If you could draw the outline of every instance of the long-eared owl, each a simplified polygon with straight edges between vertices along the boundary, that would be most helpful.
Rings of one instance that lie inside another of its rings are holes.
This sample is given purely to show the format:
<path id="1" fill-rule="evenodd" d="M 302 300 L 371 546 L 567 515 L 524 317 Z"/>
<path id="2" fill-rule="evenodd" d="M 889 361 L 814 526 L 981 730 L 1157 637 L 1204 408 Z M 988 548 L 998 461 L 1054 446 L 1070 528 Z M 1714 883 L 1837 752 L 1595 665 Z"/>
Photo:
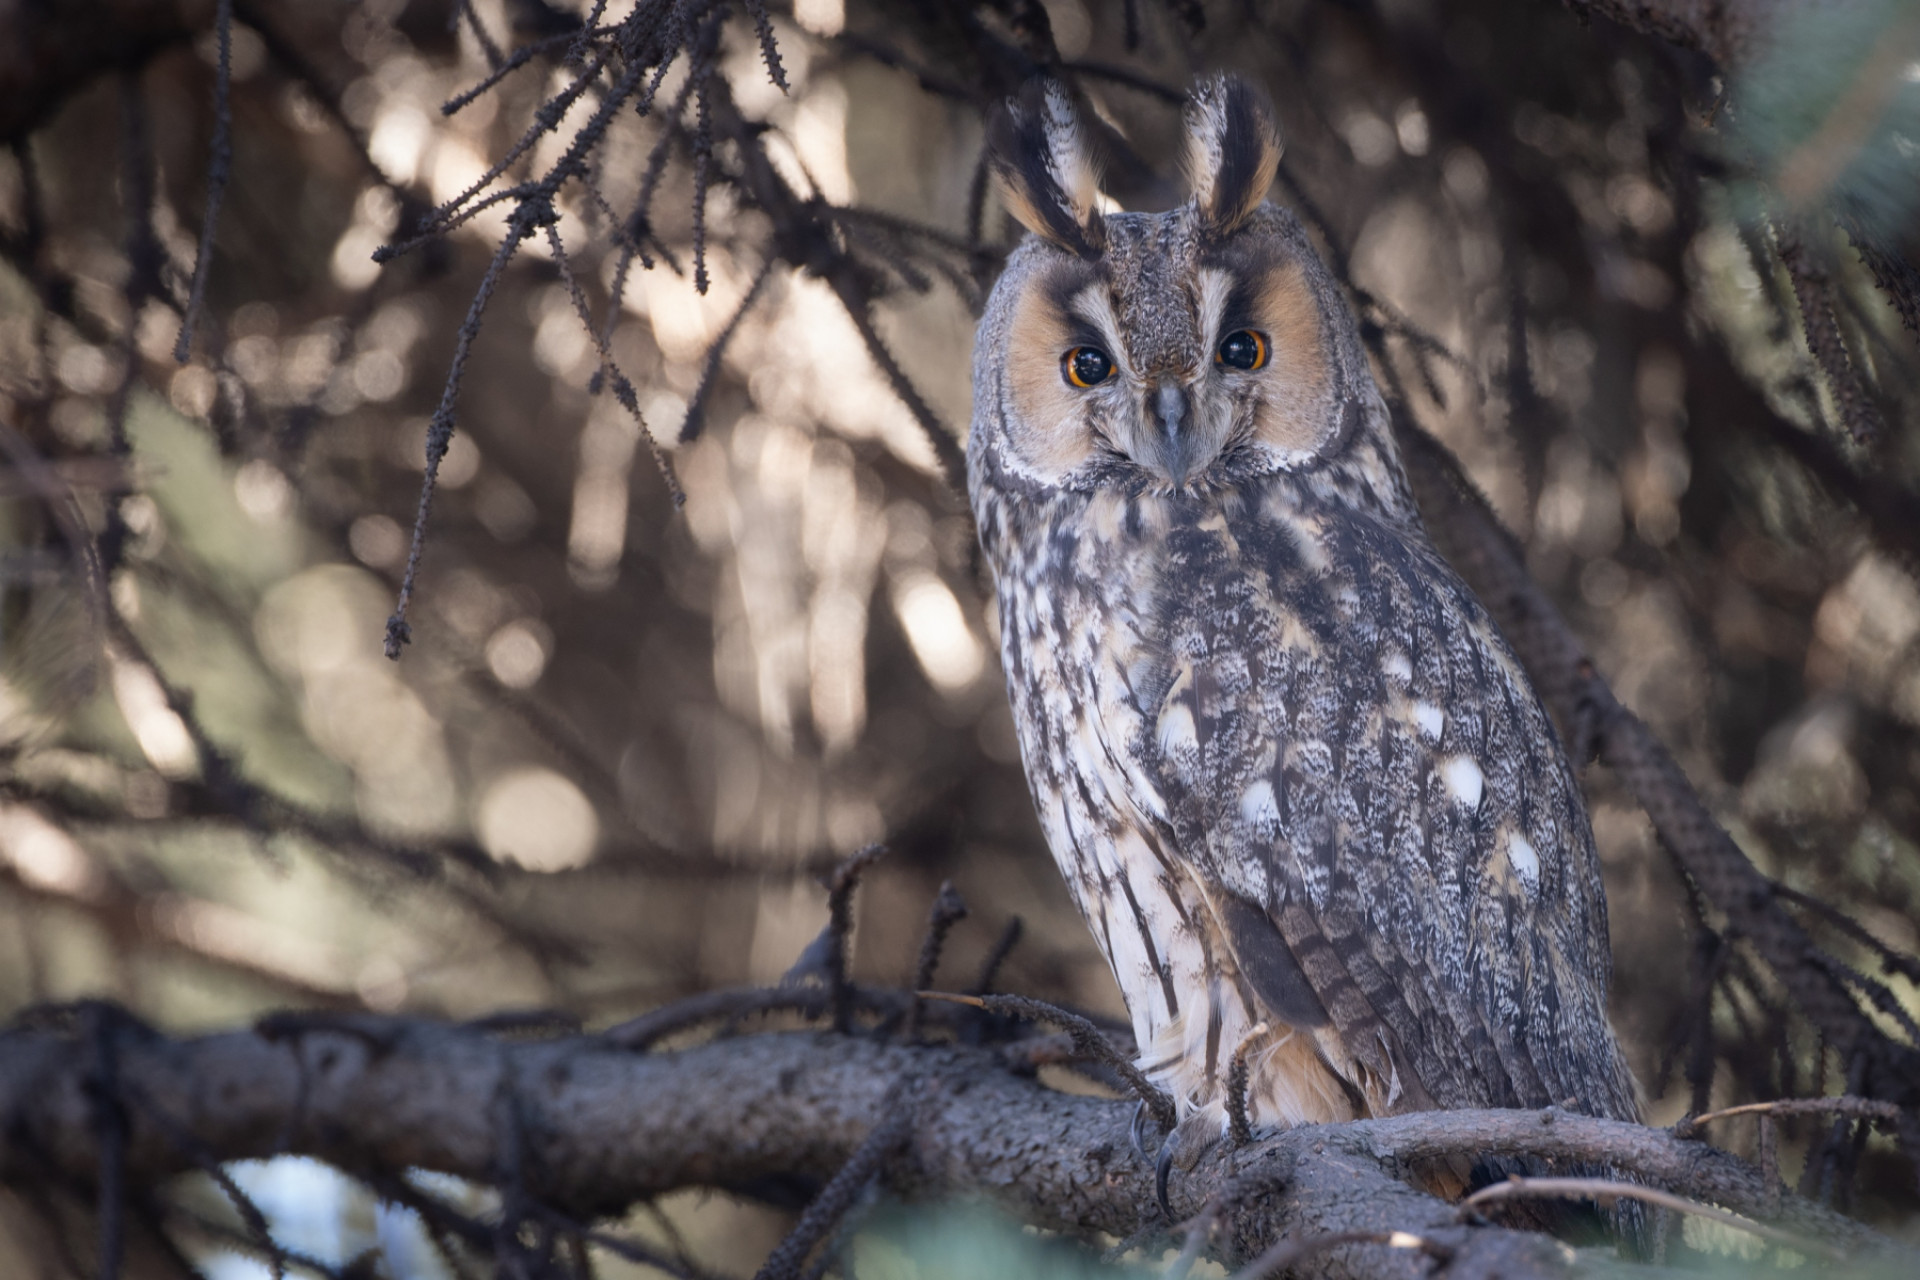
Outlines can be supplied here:
<path id="1" fill-rule="evenodd" d="M 1552 724 L 1501 634 L 1422 529 L 1350 308 L 1294 218 L 1264 201 L 1279 161 L 1278 135 L 1262 96 L 1228 77 L 1197 85 L 1187 113 L 1190 200 L 1164 214 L 1100 213 L 1095 178 L 1066 93 L 1047 85 L 1007 111 L 991 140 L 1004 202 L 1031 233 L 1011 256 L 979 325 L 969 459 L 970 497 L 997 585 L 1003 661 L 1027 774 L 1049 845 L 1123 992 L 1147 1071 L 1176 1097 L 1182 1165 L 1224 1129 L 1230 1066 L 1245 1057 L 1251 1122 L 1275 1127 L 1435 1108 L 1560 1105 L 1596 1115 L 1636 1118 L 1636 1089 L 1605 1015 L 1611 968 L 1603 888 L 1588 817 Z"/>

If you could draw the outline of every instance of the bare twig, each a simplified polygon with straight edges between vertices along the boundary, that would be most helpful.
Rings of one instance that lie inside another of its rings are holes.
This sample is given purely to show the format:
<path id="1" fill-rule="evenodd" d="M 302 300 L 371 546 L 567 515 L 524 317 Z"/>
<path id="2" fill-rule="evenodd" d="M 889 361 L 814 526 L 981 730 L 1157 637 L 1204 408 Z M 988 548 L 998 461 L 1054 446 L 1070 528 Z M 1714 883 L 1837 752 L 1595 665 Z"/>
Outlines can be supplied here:
<path id="1" fill-rule="evenodd" d="M 91 1005 L 86 1011 L 93 1066 L 91 1101 L 98 1142 L 98 1191 L 99 1273 L 102 1280 L 117 1280 L 125 1248 L 124 1225 L 128 1193 L 126 1163 L 129 1124 L 124 1108 L 117 1052 L 118 1027 L 124 1015 L 107 1005 Z"/>
<path id="2" fill-rule="evenodd" d="M 1116 1049 L 1106 1035 L 1088 1019 L 1045 1002 L 1012 995 L 989 995 L 973 996 L 927 991 L 922 991 L 920 997 L 968 1005 L 993 1013 L 1027 1020 L 1049 1022 L 1067 1032 L 1080 1053 L 1112 1069 L 1132 1089 L 1164 1131 L 1171 1131 L 1177 1119 L 1172 1099 L 1149 1080 L 1134 1063 Z"/>
<path id="3" fill-rule="evenodd" d="M 1901 1116 L 1900 1108 L 1884 1101 L 1848 1096 L 1786 1099 L 1746 1104 L 1721 1109 L 1685 1119 L 1675 1126 L 1676 1135 L 1690 1138 L 1712 1121 L 1743 1115 L 1756 1115 L 1777 1117 L 1830 1114 L 1892 1121 Z"/>
<path id="4" fill-rule="evenodd" d="M 426 434 L 423 480 L 398 600 L 386 627 L 385 655 L 397 661 L 404 645 L 411 641 L 412 631 L 406 616 L 414 590 L 425 545 L 427 523 L 437 485 L 439 468 L 450 445 L 454 429 L 454 407 L 473 342 L 477 337 L 481 318 L 502 274 L 523 241 L 545 222 L 558 218 L 550 203 L 523 201 L 509 222 L 509 229 L 491 260 L 462 325 L 441 399 Z"/>
<path id="5" fill-rule="evenodd" d="M 862 1141 L 847 1161 L 802 1213 L 800 1220 L 758 1271 L 754 1280 L 795 1280 L 814 1246 L 853 1208 L 854 1204 L 913 1133 L 915 1113 L 913 1102 L 916 1085 L 905 1081 L 885 1119 Z"/>
<path id="6" fill-rule="evenodd" d="M 1471 1194 L 1462 1203 L 1462 1212 L 1492 1203 L 1519 1198 L 1594 1199 L 1604 1202 L 1615 1199 L 1631 1199 L 1714 1221 L 1749 1233 L 1784 1247 L 1834 1260 L 1844 1260 L 1847 1254 L 1822 1242 L 1810 1240 L 1718 1208 L 1714 1206 L 1654 1188 L 1614 1180 L 1591 1178 L 1546 1178 L 1512 1177 Z"/>
<path id="7" fill-rule="evenodd" d="M 967 994 L 982 995 L 991 990 L 1002 966 L 1020 940 L 1024 931 L 1024 922 L 1018 915 L 1010 917 L 1002 932 L 982 962 L 979 973 Z"/>
<path id="8" fill-rule="evenodd" d="M 852 988 L 848 974 L 851 935 L 853 927 L 853 900 L 860 876 L 869 865 L 887 854 L 886 846 L 875 843 L 868 845 L 845 860 L 836 868 L 829 880 L 829 917 L 825 963 L 827 983 L 831 1001 L 833 1030 L 843 1032 L 849 1029 L 852 1009 Z"/>
<path id="9" fill-rule="evenodd" d="M 761 265 L 744 295 L 725 325 L 709 344 L 700 375 L 678 434 L 678 443 L 685 444 L 698 438 L 705 423 L 707 401 L 720 372 L 725 352 L 740 325 L 756 303 L 770 278 L 774 262 L 770 259 Z"/>
<path id="10" fill-rule="evenodd" d="M 911 989 L 916 993 L 930 987 L 946 937 L 951 928 L 968 914 L 966 904 L 948 880 L 942 886 L 930 909 L 928 923 L 917 962 Z M 922 1004 L 917 995 L 911 1001 L 903 1034 L 909 1041 L 918 1035 Z"/>
<path id="11" fill-rule="evenodd" d="M 189 295 L 173 354 L 177 363 L 185 364 L 190 356 L 194 326 L 203 304 L 212 255 L 213 241 L 232 164 L 232 114 L 230 98 L 233 0 L 219 0 L 215 22 L 217 45 L 213 128 L 206 181 L 206 196 L 200 240 Z"/>
<path id="12" fill-rule="evenodd" d="M 873 324 L 869 303 L 850 279 L 846 271 L 836 273 L 830 282 L 872 358 L 896 394 L 922 429 L 948 482 L 958 488 L 963 486 L 966 469 L 965 459 L 955 434 L 945 426 L 897 362 Z"/>
<path id="13" fill-rule="evenodd" d="M 599 360 L 601 378 L 612 390 L 616 399 L 632 418 L 641 437 L 645 441 L 675 507 L 683 507 L 686 499 L 671 462 L 641 411 L 636 392 L 631 382 L 618 367 L 603 329 L 594 323 L 589 304 L 569 260 L 555 220 L 545 227 L 548 244 L 582 325 L 593 340 Z"/>
<path id="14" fill-rule="evenodd" d="M 626 1050 L 644 1052 L 666 1037 L 699 1025 L 772 1012 L 797 1012 L 808 1018 L 818 1018 L 828 1010 L 829 994 L 819 988 L 785 987 L 777 988 L 739 988 L 708 992 L 667 1006 L 615 1026 L 602 1033 L 603 1039 Z"/>

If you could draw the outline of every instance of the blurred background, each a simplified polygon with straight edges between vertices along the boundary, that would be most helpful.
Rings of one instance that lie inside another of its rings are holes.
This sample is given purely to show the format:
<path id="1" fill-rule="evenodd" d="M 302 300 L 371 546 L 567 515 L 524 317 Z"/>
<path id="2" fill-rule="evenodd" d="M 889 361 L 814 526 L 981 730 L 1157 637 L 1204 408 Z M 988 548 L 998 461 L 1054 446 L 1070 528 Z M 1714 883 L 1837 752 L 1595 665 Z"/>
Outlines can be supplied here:
<path id="1" fill-rule="evenodd" d="M 1353 286 L 1387 386 L 1463 459 L 1626 704 L 1646 718 L 1761 870 L 1832 909 L 1806 915 L 1837 956 L 1889 984 L 1882 1025 L 1911 1037 L 1920 989 L 1885 953 L 1920 946 L 1920 361 L 1887 273 L 1920 258 L 1920 31 L 1907 4 L 1857 2 L 1734 69 L 1558 6 L 1510 0 L 1236 3 L 795 1 L 765 16 L 786 90 L 773 83 L 755 6 L 667 5 L 650 110 L 620 109 L 554 205 L 564 264 L 541 228 L 501 268 L 463 364 L 400 660 L 381 652 L 419 504 L 428 435 L 468 313 L 514 207 L 497 203 L 382 265 L 372 255 L 507 161 L 495 189 L 549 175 L 607 93 L 567 94 L 592 55 L 579 22 L 636 32 L 632 1 L 342 0 L 239 4 L 227 43 L 229 129 L 216 111 L 215 5 L 155 5 L 139 20 L 96 0 L 107 24 L 76 38 L 89 70 L 11 100 L 0 195 L 0 1011 L 101 995 L 176 1033 L 234 1025 L 273 1008 L 348 1007 L 462 1018 L 537 1007 L 603 1025 L 698 990 L 778 980 L 825 923 L 821 870 L 872 840 L 889 845 L 859 899 L 855 973 L 906 982 L 939 884 L 950 879 L 969 903 L 937 981 L 965 986 L 1013 916 L 1026 923 L 999 986 L 1113 1015 L 1119 996 L 1047 857 L 1020 770 L 970 518 L 941 466 L 967 427 L 972 319 L 1015 232 L 982 180 L 982 113 L 1042 66 L 1067 74 L 1104 134 L 1109 192 L 1126 208 L 1178 201 L 1179 94 L 1199 70 L 1239 69 L 1272 92 L 1288 149 L 1279 187 Z M 1722 947 L 1630 797 L 1598 766 L 1586 772 L 1613 917 L 1615 1017 L 1658 1124 L 1691 1106 L 1843 1089 L 1826 1051 L 1736 942 Z M 344 1260 L 395 1226 L 316 1172 L 256 1165 L 247 1185 L 314 1214 L 315 1254 Z M 714 1267 L 750 1272 L 782 1230 L 773 1210 L 688 1194 L 662 1218 Z M 1864 1143 L 1849 1208 L 1915 1236 L 1914 1173 L 1881 1136 Z M 221 149 L 232 152 L 188 363 L 173 358 Z M 496 84 L 450 115 L 441 106 L 504 66 Z M 266 1274 L 235 1254 L 209 1274 Z"/>

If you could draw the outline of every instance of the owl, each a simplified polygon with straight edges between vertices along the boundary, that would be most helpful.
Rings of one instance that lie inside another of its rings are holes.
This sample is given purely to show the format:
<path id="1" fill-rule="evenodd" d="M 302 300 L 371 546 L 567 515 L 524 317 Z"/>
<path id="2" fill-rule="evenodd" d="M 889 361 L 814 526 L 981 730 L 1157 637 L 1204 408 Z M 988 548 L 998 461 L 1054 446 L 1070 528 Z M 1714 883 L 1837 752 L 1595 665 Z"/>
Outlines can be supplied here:
<path id="1" fill-rule="evenodd" d="M 1190 200 L 1165 213 L 1104 212 L 1070 99 L 1057 85 L 1032 91 L 995 125 L 991 153 L 1006 207 L 1031 232 L 1011 255 L 979 323 L 968 461 L 970 499 L 996 586 L 1002 658 L 1027 776 L 1049 846 L 1124 995 L 1146 1071 L 1174 1097 L 1181 1120 L 1160 1148 L 1161 1185 L 1224 1134 L 1234 1061 L 1247 1067 L 1246 1118 L 1263 1129 L 1437 1108 L 1561 1106 L 1604 1117 L 1637 1119 L 1636 1086 L 1606 1019 L 1610 958 L 1603 887 L 1588 816 L 1552 723 L 1496 625 L 1425 534 L 1348 303 L 1292 215 L 1264 201 L 1279 164 L 1279 136 L 1262 96 L 1226 77 L 1196 87 L 1186 119 Z"/>

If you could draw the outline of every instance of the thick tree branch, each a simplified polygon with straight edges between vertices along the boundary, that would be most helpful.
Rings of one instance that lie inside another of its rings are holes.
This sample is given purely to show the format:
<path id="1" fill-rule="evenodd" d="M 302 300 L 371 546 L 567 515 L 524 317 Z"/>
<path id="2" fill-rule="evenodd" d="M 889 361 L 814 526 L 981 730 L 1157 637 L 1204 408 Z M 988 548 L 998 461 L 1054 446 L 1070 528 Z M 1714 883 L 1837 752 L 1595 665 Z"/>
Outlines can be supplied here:
<path id="1" fill-rule="evenodd" d="M 264 1023 L 263 1029 L 170 1041 L 123 1018 L 81 1018 L 78 1031 L 23 1028 L 0 1035 L 0 1185 L 97 1185 L 101 1154 L 98 1058 L 109 1056 L 126 1121 L 114 1162 L 129 1185 L 143 1185 L 203 1161 L 307 1153 L 366 1177 L 420 1166 L 482 1181 L 516 1181 L 518 1193 L 582 1220 L 616 1212 L 637 1200 L 682 1187 L 748 1188 L 775 1174 L 820 1186 L 833 1178 L 912 1088 L 913 1131 L 881 1171 L 890 1191 L 910 1199 L 985 1197 L 1032 1223 L 1081 1235 L 1139 1236 L 1159 1228 L 1150 1166 L 1130 1151 L 1131 1103 L 1057 1093 L 1005 1069 L 994 1051 L 822 1033 L 771 1033 L 727 1039 L 669 1055 L 632 1054 L 595 1037 L 506 1042 L 475 1029 L 361 1015 Z M 1756 1217 L 1778 1203 L 1778 1225 L 1866 1258 L 1897 1248 L 1866 1229 L 1769 1186 L 1761 1173 L 1726 1153 L 1665 1131 L 1553 1112 L 1452 1112 L 1298 1129 L 1237 1152 L 1219 1147 L 1173 1187 L 1178 1213 L 1214 1206 L 1223 1225 L 1216 1240 L 1229 1260 L 1253 1257 L 1286 1235 L 1412 1231 L 1449 1249 L 1448 1275 L 1577 1275 L 1587 1263 L 1541 1235 L 1462 1223 L 1455 1209 L 1392 1176 L 1419 1161 L 1458 1151 L 1620 1166 L 1657 1185 Z M 1316 1256 L 1312 1265 L 1331 1275 L 1430 1275 L 1428 1257 L 1358 1242 Z"/>

